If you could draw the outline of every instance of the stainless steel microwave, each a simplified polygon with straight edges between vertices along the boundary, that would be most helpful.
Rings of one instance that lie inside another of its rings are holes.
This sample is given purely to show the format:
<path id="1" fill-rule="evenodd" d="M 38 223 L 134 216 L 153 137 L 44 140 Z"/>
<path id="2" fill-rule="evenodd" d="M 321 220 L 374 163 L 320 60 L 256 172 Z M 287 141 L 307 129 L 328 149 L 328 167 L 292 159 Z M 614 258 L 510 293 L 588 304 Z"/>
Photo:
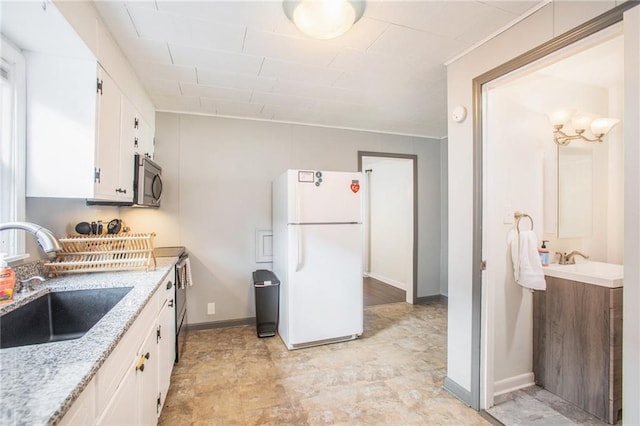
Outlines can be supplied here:
<path id="1" fill-rule="evenodd" d="M 135 156 L 134 183 L 134 205 L 152 207 L 159 207 L 163 188 L 161 173 L 162 169 L 158 164 L 145 156 L 137 154 Z"/>

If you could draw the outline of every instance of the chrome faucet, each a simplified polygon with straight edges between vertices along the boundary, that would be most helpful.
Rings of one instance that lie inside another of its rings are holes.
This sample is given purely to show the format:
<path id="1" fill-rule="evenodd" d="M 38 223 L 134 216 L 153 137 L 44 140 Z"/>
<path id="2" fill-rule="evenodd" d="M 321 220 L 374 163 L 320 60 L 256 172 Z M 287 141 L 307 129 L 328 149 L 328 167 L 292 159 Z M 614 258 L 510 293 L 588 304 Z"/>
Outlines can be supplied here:
<path id="1" fill-rule="evenodd" d="M 556 252 L 557 255 L 559 255 L 559 264 L 564 265 L 571 264 L 575 264 L 575 256 L 577 255 L 581 256 L 585 259 L 589 259 L 589 256 L 582 253 L 578 251 L 574 250 L 569 253 L 564 253 Z"/>
<path id="2" fill-rule="evenodd" d="M 41 283 L 47 280 L 44 277 L 36 275 L 24 280 L 20 280 L 21 287 L 18 291 L 18 293 L 25 293 L 30 291 L 34 291 L 30 283 L 35 280 Z"/>
<path id="3" fill-rule="evenodd" d="M 51 231 L 37 224 L 29 222 L 9 222 L 0 224 L 0 231 L 4 230 L 17 229 L 28 231 L 36 237 L 38 244 L 46 255 L 49 257 L 54 257 L 56 252 L 62 250 L 62 247 Z"/>

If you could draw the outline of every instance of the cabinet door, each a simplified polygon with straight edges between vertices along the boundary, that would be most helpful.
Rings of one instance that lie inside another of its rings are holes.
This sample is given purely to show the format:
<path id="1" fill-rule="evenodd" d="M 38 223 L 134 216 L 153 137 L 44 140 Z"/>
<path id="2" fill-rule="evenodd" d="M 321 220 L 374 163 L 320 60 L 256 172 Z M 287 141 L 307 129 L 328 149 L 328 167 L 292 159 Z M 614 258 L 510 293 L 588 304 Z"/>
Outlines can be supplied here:
<path id="1" fill-rule="evenodd" d="M 152 128 L 144 119 L 140 118 L 139 129 L 139 144 L 138 153 L 147 157 L 153 159 L 154 153 L 154 132 Z"/>
<path id="2" fill-rule="evenodd" d="M 31 51 L 24 51 L 28 65 L 26 110 L 27 110 L 26 195 L 30 197 L 59 197 L 88 198 L 92 196 L 94 190 L 95 144 L 97 121 L 96 106 L 98 101 L 96 94 L 96 61 L 55 56 Z"/>
<path id="3" fill-rule="evenodd" d="M 175 360 L 175 305 L 174 296 L 175 292 L 173 279 L 167 279 L 165 282 L 165 291 L 166 299 L 159 315 L 159 344 L 158 348 L 159 352 L 159 389 L 161 401 L 160 412 L 165 400 L 170 384 L 170 379 Z"/>
<path id="4" fill-rule="evenodd" d="M 95 417 L 95 380 L 91 380 L 87 386 L 62 419 L 59 424 L 61 426 L 86 425 L 93 424 Z"/>
<path id="5" fill-rule="evenodd" d="M 124 96 L 122 96 L 122 102 L 121 125 L 119 151 L 119 168 L 118 191 L 119 198 L 123 201 L 133 201 L 133 196 L 134 153 L 136 142 L 138 137 L 137 120 L 138 120 L 136 111 L 131 102 Z"/>
<path id="6" fill-rule="evenodd" d="M 121 114 L 121 92 L 107 73 L 99 68 L 99 78 L 102 83 L 101 90 L 98 96 L 98 130 L 96 150 L 96 174 L 94 194 L 94 199 L 119 201 L 118 185 L 119 179 L 120 130 Z"/>
<path id="7" fill-rule="evenodd" d="M 154 325 L 149 331 L 144 343 L 138 354 L 138 363 L 136 372 L 137 378 L 136 377 L 139 401 L 138 404 L 139 415 L 137 424 L 144 425 L 156 424 L 159 410 L 158 371 L 159 361 L 158 354 L 157 328 L 158 324 L 156 317 Z"/>
<path id="8" fill-rule="evenodd" d="M 136 381 L 137 375 L 136 367 L 139 359 L 136 355 L 131 361 L 124 377 L 114 392 L 113 397 L 97 423 L 98 426 L 121 425 L 126 425 L 135 424 L 138 397 L 137 392 L 137 385 Z"/>

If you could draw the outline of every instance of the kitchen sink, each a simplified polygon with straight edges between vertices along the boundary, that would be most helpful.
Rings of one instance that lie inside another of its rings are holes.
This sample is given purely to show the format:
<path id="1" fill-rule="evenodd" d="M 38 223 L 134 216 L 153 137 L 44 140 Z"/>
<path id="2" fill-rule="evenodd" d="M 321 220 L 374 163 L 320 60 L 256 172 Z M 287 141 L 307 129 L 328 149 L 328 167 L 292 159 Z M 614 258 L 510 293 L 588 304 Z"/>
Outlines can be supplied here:
<path id="1" fill-rule="evenodd" d="M 65 291 L 48 293 L 12 311 L 0 316 L 0 348 L 6 348 L 75 339 L 80 338 L 117 304 L 133 287 Z"/>

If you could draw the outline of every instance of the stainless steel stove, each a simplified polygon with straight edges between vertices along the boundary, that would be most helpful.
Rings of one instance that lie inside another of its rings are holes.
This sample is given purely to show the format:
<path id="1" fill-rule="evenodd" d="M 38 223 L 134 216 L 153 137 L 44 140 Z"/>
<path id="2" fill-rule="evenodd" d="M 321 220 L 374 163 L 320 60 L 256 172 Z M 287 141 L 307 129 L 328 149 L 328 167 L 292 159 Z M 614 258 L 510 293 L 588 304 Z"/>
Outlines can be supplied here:
<path id="1" fill-rule="evenodd" d="M 176 349 L 175 347 L 176 356 L 175 363 L 179 362 L 180 357 L 184 348 L 184 331 L 183 327 L 186 316 L 186 291 L 188 286 L 187 279 L 187 264 L 188 254 L 183 246 L 175 246 L 171 247 L 158 247 L 153 250 L 156 257 L 177 257 L 178 259 L 175 268 L 175 281 L 176 321 Z"/>

